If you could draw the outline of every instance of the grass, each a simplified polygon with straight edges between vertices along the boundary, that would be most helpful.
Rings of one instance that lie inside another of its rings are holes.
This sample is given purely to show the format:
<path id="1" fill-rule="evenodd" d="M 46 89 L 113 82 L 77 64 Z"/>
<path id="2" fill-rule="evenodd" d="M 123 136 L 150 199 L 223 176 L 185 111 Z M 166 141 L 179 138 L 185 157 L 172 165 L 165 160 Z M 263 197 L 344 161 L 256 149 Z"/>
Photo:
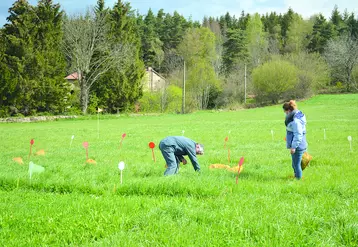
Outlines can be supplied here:
<path id="1" fill-rule="evenodd" d="M 307 114 L 309 151 L 314 158 L 310 167 L 304 170 L 304 181 L 297 181 L 287 178 L 293 173 L 290 163 L 290 157 L 284 142 L 285 130 L 283 122 L 284 116 L 280 106 L 230 112 L 200 112 L 188 115 L 168 115 L 137 117 L 102 116 L 100 123 L 100 139 L 97 135 L 97 122 L 95 118 L 85 118 L 52 122 L 0 124 L 0 246 L 358 246 L 358 186 L 357 171 L 358 160 L 356 140 L 358 136 L 358 95 L 322 95 L 300 103 L 299 108 Z M 170 135 L 180 135 L 185 129 L 185 135 L 205 145 L 205 155 L 198 158 L 202 168 L 202 174 L 195 173 L 191 165 L 181 167 L 179 176 L 163 177 L 165 163 L 158 148 L 155 149 L 156 163 L 152 161 L 148 142 L 153 141 L 158 145 L 161 139 Z M 212 171 L 208 168 L 210 164 L 218 163 L 227 164 L 227 152 L 224 148 L 224 138 L 231 132 L 228 144 L 231 151 L 232 166 L 236 165 L 241 156 L 245 157 L 244 170 L 239 179 L 239 184 L 235 185 L 235 174 L 218 170 Z M 46 168 L 43 174 L 34 174 L 31 182 L 28 173 L 29 140 L 35 138 L 34 151 L 45 149 L 46 156 L 32 156 L 31 161 Z M 83 141 L 89 141 L 89 157 L 97 161 L 97 165 L 85 165 L 85 151 L 82 146 Z M 122 159 L 126 164 L 121 185 L 117 165 Z M 26 165 L 17 165 L 11 158 L 22 156 Z M 353 136 L 353 148 L 356 152 L 350 152 L 347 139 L 349 135 Z M 119 144 L 123 132 L 128 134 L 120 151 Z M 71 148 L 70 141 L 72 135 L 76 135 Z M 324 129 L 327 133 L 327 139 L 322 138 Z M 272 141 L 271 130 L 275 133 Z"/>

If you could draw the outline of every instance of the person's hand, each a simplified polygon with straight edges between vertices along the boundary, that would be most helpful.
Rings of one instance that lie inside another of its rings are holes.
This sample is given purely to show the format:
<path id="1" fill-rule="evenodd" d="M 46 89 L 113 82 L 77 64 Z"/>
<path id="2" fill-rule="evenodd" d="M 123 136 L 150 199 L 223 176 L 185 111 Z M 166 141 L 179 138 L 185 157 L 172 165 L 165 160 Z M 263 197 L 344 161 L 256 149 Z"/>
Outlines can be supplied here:
<path id="1" fill-rule="evenodd" d="M 183 165 L 186 165 L 187 164 L 187 160 L 184 158 L 182 161 Z"/>
<path id="2" fill-rule="evenodd" d="M 291 154 L 295 154 L 296 150 L 297 149 L 291 148 L 290 151 Z"/>

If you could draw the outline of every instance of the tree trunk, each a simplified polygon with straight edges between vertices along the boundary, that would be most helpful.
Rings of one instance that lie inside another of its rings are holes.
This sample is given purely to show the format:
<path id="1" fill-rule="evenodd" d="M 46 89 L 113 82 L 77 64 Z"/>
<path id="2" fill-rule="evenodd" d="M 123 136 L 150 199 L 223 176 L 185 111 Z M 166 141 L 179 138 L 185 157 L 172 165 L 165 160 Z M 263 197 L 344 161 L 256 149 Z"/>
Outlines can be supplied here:
<path id="1" fill-rule="evenodd" d="M 83 115 L 84 114 L 88 113 L 87 112 L 89 97 L 89 89 L 87 88 L 87 84 L 84 78 L 80 82 L 81 88 L 80 101 Z"/>

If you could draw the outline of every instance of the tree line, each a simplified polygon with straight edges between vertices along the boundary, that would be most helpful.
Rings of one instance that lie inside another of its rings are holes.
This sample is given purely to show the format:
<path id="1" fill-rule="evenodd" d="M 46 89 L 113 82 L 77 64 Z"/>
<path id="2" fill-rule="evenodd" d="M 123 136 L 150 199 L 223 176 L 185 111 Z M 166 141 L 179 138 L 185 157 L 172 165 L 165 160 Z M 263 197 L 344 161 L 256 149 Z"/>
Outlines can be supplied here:
<path id="1" fill-rule="evenodd" d="M 144 15 L 139 14 L 127 3 L 119 0 L 112 6 L 106 8 L 104 0 L 98 0 L 96 6 L 81 14 L 69 15 L 62 11 L 60 5 L 50 0 L 39 0 L 36 6 L 31 5 L 25 0 L 16 0 L 9 10 L 8 21 L 0 30 L 0 116 L 18 115 L 94 113 L 98 107 L 103 108 L 109 113 L 138 110 L 145 111 L 180 112 L 184 68 L 186 70 L 186 111 L 238 106 L 248 97 L 250 101 L 259 104 L 275 103 L 288 98 L 304 98 L 322 90 L 334 92 L 357 91 L 358 69 L 358 20 L 353 13 L 341 12 L 336 6 L 328 20 L 321 13 L 306 19 L 291 9 L 281 15 L 273 12 L 264 15 L 243 13 L 238 17 L 228 14 L 218 17 L 206 17 L 200 22 L 185 18 L 177 12 L 170 13 L 160 10 L 155 14 L 151 9 Z M 146 67 L 152 67 L 167 79 L 164 87 L 158 92 L 143 91 L 143 79 Z M 78 78 L 74 85 L 67 82 L 64 77 L 75 72 Z M 248 96 L 243 93 L 246 80 Z"/>

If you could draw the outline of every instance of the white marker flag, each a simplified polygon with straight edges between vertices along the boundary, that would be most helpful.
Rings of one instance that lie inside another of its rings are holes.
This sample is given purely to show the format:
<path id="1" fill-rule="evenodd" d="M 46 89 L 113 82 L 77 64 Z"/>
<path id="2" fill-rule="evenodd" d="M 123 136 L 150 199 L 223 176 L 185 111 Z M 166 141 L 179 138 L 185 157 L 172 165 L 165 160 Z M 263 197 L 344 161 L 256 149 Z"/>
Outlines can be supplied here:
<path id="1" fill-rule="evenodd" d="M 353 151 L 352 146 L 352 138 L 353 140 L 352 136 L 348 136 L 348 140 L 350 144 L 350 151 L 352 152 Z"/>
<path id="2" fill-rule="evenodd" d="M 75 137 L 76 136 L 72 135 L 70 143 L 70 148 L 72 145 L 73 141 Z"/>
<path id="3" fill-rule="evenodd" d="M 41 166 L 35 164 L 31 161 L 29 164 L 29 175 L 31 180 L 32 178 L 32 174 L 35 173 L 41 173 L 45 171 L 45 168 Z"/>
<path id="4" fill-rule="evenodd" d="M 118 164 L 118 169 L 120 170 L 121 178 L 121 185 L 122 183 L 122 173 L 125 167 L 125 163 L 122 161 Z"/>

